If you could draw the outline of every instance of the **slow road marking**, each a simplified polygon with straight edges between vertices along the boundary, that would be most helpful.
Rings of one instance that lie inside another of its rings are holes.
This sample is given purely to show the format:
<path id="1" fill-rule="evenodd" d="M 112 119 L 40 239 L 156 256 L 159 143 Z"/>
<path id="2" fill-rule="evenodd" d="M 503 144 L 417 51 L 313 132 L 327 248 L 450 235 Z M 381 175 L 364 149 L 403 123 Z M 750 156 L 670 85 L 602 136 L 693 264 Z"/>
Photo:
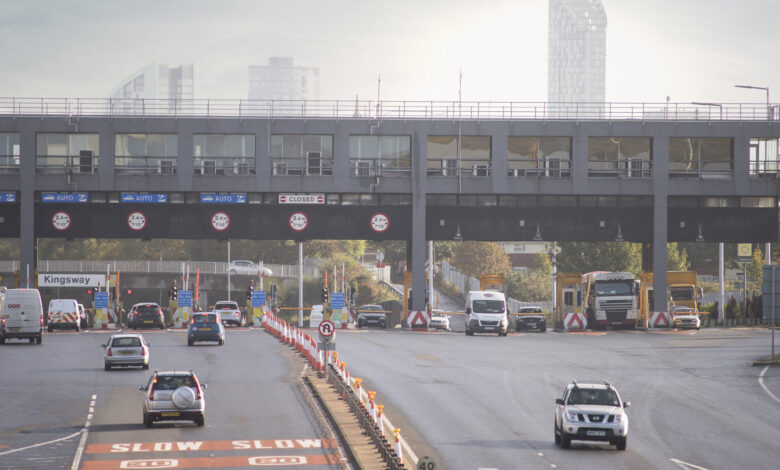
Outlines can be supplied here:
<path id="1" fill-rule="evenodd" d="M 143 442 L 116 443 L 110 444 L 91 444 L 87 446 L 85 453 L 90 454 L 117 453 L 182 452 L 189 451 L 212 451 L 274 449 L 311 449 L 334 448 L 338 445 L 334 440 L 328 439 L 277 439 L 275 440 L 189 441 Z"/>
<path id="2" fill-rule="evenodd" d="M 318 465 L 338 464 L 342 463 L 340 457 L 336 455 L 282 455 L 278 456 L 207 457 L 193 458 L 168 458 L 125 460 L 101 460 L 84 462 L 82 470 L 98 470 L 166 468 L 220 468 L 262 466 L 268 467 Z"/>

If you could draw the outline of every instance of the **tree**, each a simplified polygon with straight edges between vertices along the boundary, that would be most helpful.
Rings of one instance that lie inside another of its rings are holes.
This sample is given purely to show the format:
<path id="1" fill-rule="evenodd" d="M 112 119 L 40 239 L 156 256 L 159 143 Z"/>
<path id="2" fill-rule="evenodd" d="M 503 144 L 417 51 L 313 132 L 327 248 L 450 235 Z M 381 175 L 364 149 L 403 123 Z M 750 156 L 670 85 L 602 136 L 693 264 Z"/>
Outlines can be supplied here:
<path id="1" fill-rule="evenodd" d="M 507 292 L 510 297 L 520 301 L 543 301 L 551 298 L 552 292 L 552 268 L 549 256 L 545 253 L 538 253 L 534 260 L 534 268 L 519 272 L 511 272 L 507 278 Z"/>
<path id="2" fill-rule="evenodd" d="M 747 275 L 750 280 L 754 281 L 761 281 L 763 277 L 762 271 L 764 262 L 762 250 L 757 246 L 753 251 L 751 259 L 747 266 Z"/>
<path id="3" fill-rule="evenodd" d="M 637 274 L 641 271 L 641 245 L 636 243 L 594 242 L 563 242 L 558 244 L 561 250 L 556 259 L 558 272 L 584 273 L 594 271 L 629 272 Z"/>
<path id="4" fill-rule="evenodd" d="M 690 263 L 688 262 L 687 251 L 683 248 L 679 247 L 677 242 L 667 243 L 667 271 L 688 271 L 690 268 Z"/>
<path id="5" fill-rule="evenodd" d="M 511 270 L 511 265 L 508 257 L 501 247 L 497 243 L 491 242 L 466 241 L 460 244 L 457 248 L 453 257 L 453 265 L 462 273 L 478 278 L 481 274 L 488 273 L 498 273 L 505 274 Z"/>

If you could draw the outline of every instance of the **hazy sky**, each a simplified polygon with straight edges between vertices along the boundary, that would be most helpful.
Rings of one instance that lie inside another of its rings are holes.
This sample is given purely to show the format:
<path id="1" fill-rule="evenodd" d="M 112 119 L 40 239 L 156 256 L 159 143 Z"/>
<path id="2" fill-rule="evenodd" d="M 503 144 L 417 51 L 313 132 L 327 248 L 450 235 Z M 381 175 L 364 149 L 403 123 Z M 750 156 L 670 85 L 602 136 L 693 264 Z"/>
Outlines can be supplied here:
<path id="1" fill-rule="evenodd" d="M 377 77 L 381 75 L 381 98 L 391 100 L 455 100 L 458 94 L 458 69 L 463 70 L 463 100 L 546 101 L 548 0 L 253 0 L 237 1 L 169 0 L 0 0 L 0 97 L 106 97 L 118 83 L 154 60 L 174 66 L 184 63 L 195 64 L 195 98 L 247 98 L 249 65 L 266 65 L 269 56 L 293 56 L 296 65 L 319 66 L 321 99 L 376 99 Z M 606 101 L 671 101 L 764 102 L 764 91 L 734 89 L 735 83 L 769 87 L 774 93 L 773 103 L 780 100 L 780 0 L 602 0 L 608 16 Z"/>

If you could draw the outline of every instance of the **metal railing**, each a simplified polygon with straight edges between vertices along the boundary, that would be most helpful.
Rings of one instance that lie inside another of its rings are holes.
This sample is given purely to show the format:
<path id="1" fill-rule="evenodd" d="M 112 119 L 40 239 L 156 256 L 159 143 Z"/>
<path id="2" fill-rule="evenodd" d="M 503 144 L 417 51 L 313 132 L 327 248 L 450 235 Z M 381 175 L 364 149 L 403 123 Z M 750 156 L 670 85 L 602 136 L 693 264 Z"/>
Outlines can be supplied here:
<path id="1" fill-rule="evenodd" d="M 276 101 L 227 99 L 191 99 L 183 100 L 149 99 L 0 97 L 0 115 L 25 116 L 49 116 L 142 117 L 261 117 L 284 118 L 390 119 L 541 120 L 614 120 L 687 121 L 753 121 L 776 120 L 780 118 L 780 106 L 766 103 L 721 103 L 716 112 L 712 107 L 687 103 L 644 103 L 638 102 L 616 103 L 588 103 L 506 102 L 500 101 L 486 102 L 430 101 L 280 100 Z"/>
<path id="2" fill-rule="evenodd" d="M 120 272 L 131 273 L 181 273 L 188 268 L 192 276 L 198 269 L 201 274 L 227 274 L 229 264 L 225 262 L 188 261 L 122 260 L 38 260 L 38 272 L 43 273 L 105 273 L 107 270 L 112 273 Z M 273 272 L 273 277 L 298 278 L 298 265 L 265 264 L 264 266 Z M 19 268 L 19 262 L 15 260 L 0 261 L 0 272 L 11 272 Z M 319 269 L 313 263 L 304 263 L 303 277 L 319 277 Z"/>

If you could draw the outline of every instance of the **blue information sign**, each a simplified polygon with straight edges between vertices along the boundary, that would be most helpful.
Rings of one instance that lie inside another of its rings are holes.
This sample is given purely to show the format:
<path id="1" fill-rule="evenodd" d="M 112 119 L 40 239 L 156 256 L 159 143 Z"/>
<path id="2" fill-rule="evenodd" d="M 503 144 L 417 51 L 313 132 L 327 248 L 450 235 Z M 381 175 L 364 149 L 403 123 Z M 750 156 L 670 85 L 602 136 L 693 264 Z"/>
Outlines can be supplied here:
<path id="1" fill-rule="evenodd" d="M 120 199 L 122 203 L 168 203 L 168 194 L 164 193 L 122 193 Z"/>
<path id="2" fill-rule="evenodd" d="M 242 193 L 232 194 L 201 193 L 200 198 L 200 202 L 206 204 L 246 204 L 247 200 L 247 195 Z"/>
<path id="3" fill-rule="evenodd" d="M 46 203 L 88 203 L 89 201 L 88 193 L 84 192 L 43 192 L 41 195 L 41 202 Z"/>
<path id="4" fill-rule="evenodd" d="M 107 309 L 109 306 L 109 296 L 108 292 L 95 291 L 94 296 L 94 308 L 99 309 Z"/>
<path id="5" fill-rule="evenodd" d="M 344 308 L 345 304 L 345 294 L 341 292 L 335 292 L 330 294 L 331 308 L 334 309 L 340 309 Z"/>
<path id="6" fill-rule="evenodd" d="M 266 304 L 266 291 L 262 290 L 257 290 L 252 292 L 252 296 L 251 300 L 253 308 L 259 307 Z"/>
<path id="7" fill-rule="evenodd" d="M 179 290 L 178 293 L 177 298 L 178 304 L 177 302 L 178 307 L 192 307 L 192 291 L 186 290 Z"/>
<path id="8" fill-rule="evenodd" d="M 0 192 L 0 202 L 17 202 L 17 196 L 16 192 Z"/>

